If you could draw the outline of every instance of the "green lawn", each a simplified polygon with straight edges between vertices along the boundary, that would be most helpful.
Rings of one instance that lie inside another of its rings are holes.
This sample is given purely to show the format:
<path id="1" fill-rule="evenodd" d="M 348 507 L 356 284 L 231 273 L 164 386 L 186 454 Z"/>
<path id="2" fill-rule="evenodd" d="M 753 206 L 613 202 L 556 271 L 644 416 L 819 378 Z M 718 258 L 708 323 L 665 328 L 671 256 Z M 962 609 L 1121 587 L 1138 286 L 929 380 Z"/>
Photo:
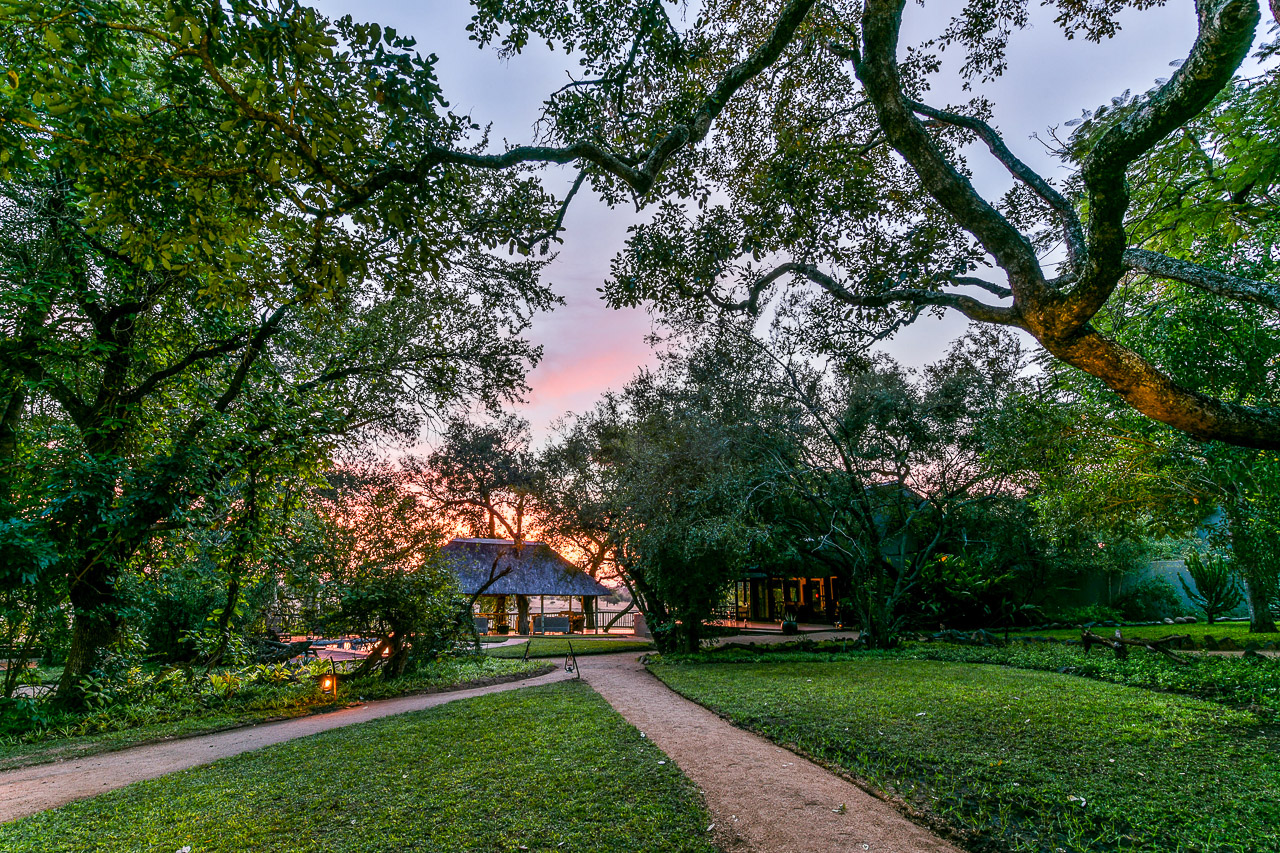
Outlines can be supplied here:
<path id="1" fill-rule="evenodd" d="M 491 695 L 320 734 L 157 779 L 0 826 L 0 848 L 9 853 L 63 851 L 172 853 L 188 845 L 194 853 L 301 853 L 305 851 L 576 851 L 715 851 L 706 832 L 710 823 L 692 783 L 667 758 L 583 683 L 567 682 Z"/>
<path id="2" fill-rule="evenodd" d="M 1251 641 L 1261 645 L 1267 642 L 1275 642 L 1280 646 L 1280 633 L 1248 634 L 1248 622 L 1220 622 L 1210 626 L 1203 622 L 1189 624 L 1122 627 L 1123 636 L 1137 639 L 1146 638 L 1159 638 L 1174 634 L 1190 635 L 1198 646 L 1203 646 L 1203 638 L 1207 635 L 1219 640 L 1229 636 L 1242 648 Z M 1077 628 L 1011 633 L 1010 638 L 1022 635 L 1048 637 L 1059 639 L 1079 639 L 1081 631 Z M 1095 626 L 1092 630 L 1099 635 L 1110 637 L 1116 629 Z"/>
<path id="3" fill-rule="evenodd" d="M 869 657 L 835 662 L 723 663 L 658 663 L 651 670 L 677 691 L 772 739 L 840 767 L 969 833 L 975 849 L 1030 851 L 1280 851 L 1280 730 L 1255 713 L 1194 699 L 1058 674 L 982 665 Z"/>
<path id="4" fill-rule="evenodd" d="M 546 663 L 491 659 L 480 655 L 439 659 L 416 673 L 388 683 L 376 676 L 342 684 L 338 698 L 321 695 L 311 678 L 297 684 L 272 685 L 256 683 L 242 687 L 229 697 L 216 695 L 164 697 L 130 703 L 121 702 L 84 714 L 62 714 L 51 716 L 47 726 L 0 738 L 0 770 L 96 754 L 152 741 L 186 737 L 272 720 L 327 712 L 361 701 L 453 688 L 546 670 Z"/>
<path id="5" fill-rule="evenodd" d="M 617 640 L 597 638 L 551 638 L 540 637 L 532 638 L 529 653 L 530 658 L 565 657 L 571 642 L 575 654 L 579 656 L 620 652 L 636 652 L 654 649 L 653 643 L 645 641 Z M 507 658 L 521 658 L 525 653 L 525 644 L 486 649 L 483 653 L 492 657 Z"/>

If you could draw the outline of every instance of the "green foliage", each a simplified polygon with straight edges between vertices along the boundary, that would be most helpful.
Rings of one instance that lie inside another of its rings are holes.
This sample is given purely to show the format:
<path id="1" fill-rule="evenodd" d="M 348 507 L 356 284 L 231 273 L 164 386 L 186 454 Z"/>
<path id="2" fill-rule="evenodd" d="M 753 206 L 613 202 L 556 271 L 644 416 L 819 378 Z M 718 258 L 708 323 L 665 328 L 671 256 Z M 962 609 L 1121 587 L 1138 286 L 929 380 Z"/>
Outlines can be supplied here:
<path id="1" fill-rule="evenodd" d="M 1126 584 L 1125 588 L 1112 598 L 1112 605 L 1120 612 L 1122 621 L 1150 621 L 1177 615 L 1184 606 L 1172 585 L 1162 578 L 1147 578 L 1135 583 Z"/>
<path id="2" fill-rule="evenodd" d="M 1114 606 L 1095 603 L 1087 605 L 1064 608 L 1059 610 L 1051 611 L 1051 621 L 1064 623 L 1074 626 L 1110 622 L 1118 622 L 1125 621 L 1122 612 Z"/>
<path id="3" fill-rule="evenodd" d="M 88 847 L 105 853 L 190 846 L 211 853 L 249 850 L 334 850 L 399 851 L 414 849 L 464 851 L 575 850 L 713 853 L 706 831 L 711 822 L 701 805 L 695 788 L 664 755 L 585 685 L 559 684 L 491 695 L 331 731 L 235 757 L 0 826 L 0 846 L 9 851 L 76 851 Z"/>
<path id="4" fill-rule="evenodd" d="M 1015 851 L 1243 851 L 1269 849 L 1280 843 L 1280 753 L 1275 726 L 1255 712 L 1053 673 L 898 658 L 894 655 L 867 654 L 835 662 L 690 663 L 654 666 L 652 671 L 674 689 L 740 724 L 847 771 L 874 787 L 964 831 L 974 844 Z M 965 649 L 953 655 L 995 655 L 1006 650 Z M 1280 664 L 1244 664 L 1251 667 L 1280 675 Z"/>
<path id="5" fill-rule="evenodd" d="M 1269 642 L 1280 644 L 1280 633 L 1266 634 L 1250 634 L 1248 621 L 1219 622 L 1211 627 L 1204 622 L 1188 623 L 1173 626 L 1165 624 L 1129 626 L 1123 628 L 1124 636 L 1136 638 L 1161 638 L 1174 633 L 1189 636 L 1191 644 L 1198 648 L 1207 648 L 1206 637 L 1213 637 L 1215 641 L 1229 639 L 1241 649 L 1252 643 L 1260 646 Z M 1080 636 L 1079 627 L 1059 629 L 1048 629 L 1035 632 L 1035 636 L 1060 640 L 1078 640 Z"/>
<path id="6" fill-rule="evenodd" d="M 310 493 L 308 503 L 318 522 L 311 531 L 319 541 L 293 569 L 288 594 L 312 599 L 314 624 L 332 634 L 376 637 L 380 641 L 361 667 L 362 674 L 380 667 L 385 678 L 395 678 L 453 648 L 471 631 L 465 599 L 459 596 L 455 578 L 438 551 L 443 541 L 438 523 L 402 471 L 368 460 L 335 470 L 328 479 L 328 488 Z"/>
<path id="7" fill-rule="evenodd" d="M 164 738 L 181 737 L 283 717 L 291 717 L 339 709 L 352 699 L 369 700 L 450 688 L 488 679 L 536 672 L 538 664 L 471 656 L 440 658 L 393 682 L 377 677 L 343 678 L 338 699 L 318 693 L 316 678 L 330 669 L 328 660 L 305 664 L 256 665 L 203 672 L 187 668 L 132 667 L 115 680 L 99 679 L 98 705 L 80 712 L 68 712 L 45 700 L 9 699 L 0 711 L 6 729 L 0 732 L 0 768 L 51 761 L 70 755 L 84 755 Z"/>
<path id="8" fill-rule="evenodd" d="M 494 407 L 520 393 L 524 372 L 539 353 L 520 337 L 532 312 L 555 304 L 532 263 L 503 261 L 489 251 L 542 228 L 550 200 L 531 182 L 449 165 L 437 156 L 471 138 L 470 119 L 447 112 L 430 57 L 419 56 L 409 39 L 346 19 L 334 23 L 298 3 L 89 3 L 70 14 L 49 16 L 44 3 L 14 2 L 1 9 L 0 207 L 7 226 L 0 262 L 0 347 L 0 533 L 16 571 L 75 611 L 62 692 L 73 703 L 77 684 L 135 617 L 146 571 L 185 552 L 223 599 L 207 611 L 222 638 L 210 653 L 220 659 L 272 563 L 269 552 L 288 516 L 290 499 L 315 478 L 341 440 L 415 437 L 425 418 L 475 403 Z M 161 654 L 180 655 L 176 637 L 195 613 L 169 614 L 179 621 L 160 630 Z"/>
<path id="9" fill-rule="evenodd" d="M 1243 601 L 1236 574 L 1229 560 L 1221 555 L 1210 552 L 1202 555 L 1200 551 L 1193 549 L 1187 552 L 1185 560 L 1187 570 L 1193 581 L 1194 589 L 1179 575 L 1179 581 L 1186 595 L 1204 611 L 1208 624 L 1212 625 L 1215 619 L 1236 609 Z"/>

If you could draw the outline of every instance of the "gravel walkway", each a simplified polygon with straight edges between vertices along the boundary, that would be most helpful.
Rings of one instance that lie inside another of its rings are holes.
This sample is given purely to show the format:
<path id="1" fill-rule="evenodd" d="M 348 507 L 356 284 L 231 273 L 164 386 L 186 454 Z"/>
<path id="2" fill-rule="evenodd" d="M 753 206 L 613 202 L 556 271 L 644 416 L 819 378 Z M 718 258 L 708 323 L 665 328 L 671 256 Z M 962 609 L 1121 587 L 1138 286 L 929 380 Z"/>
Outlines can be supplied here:
<path id="1" fill-rule="evenodd" d="M 904 817 L 892 807 L 825 769 L 755 735 L 735 727 L 708 710 L 676 694 L 645 670 L 634 654 L 581 657 L 579 664 L 584 679 L 630 722 L 662 749 L 702 790 L 715 823 L 716 842 L 728 853 L 843 853 L 863 850 L 887 853 L 959 852 L 955 847 Z"/>
<path id="2" fill-rule="evenodd" d="M 5 822 L 128 785 L 266 746 L 336 728 L 488 694 L 559 681 L 570 677 L 561 668 L 543 676 L 466 689 L 417 695 L 374 701 L 347 709 L 307 717 L 264 724 L 168 742 L 152 744 L 87 757 L 34 766 L 0 773 L 0 822 Z"/>

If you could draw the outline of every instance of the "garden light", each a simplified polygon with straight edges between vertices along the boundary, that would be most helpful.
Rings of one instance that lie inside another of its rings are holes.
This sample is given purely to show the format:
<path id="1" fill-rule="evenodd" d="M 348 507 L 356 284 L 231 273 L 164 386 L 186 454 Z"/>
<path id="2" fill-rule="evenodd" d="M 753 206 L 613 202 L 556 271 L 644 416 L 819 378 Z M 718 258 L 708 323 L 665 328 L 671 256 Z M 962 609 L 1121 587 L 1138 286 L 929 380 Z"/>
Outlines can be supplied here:
<path id="1" fill-rule="evenodd" d="M 334 662 L 330 660 L 331 669 L 330 673 L 323 674 L 320 678 L 319 683 L 321 694 L 328 694 L 336 697 L 338 684 Z"/>

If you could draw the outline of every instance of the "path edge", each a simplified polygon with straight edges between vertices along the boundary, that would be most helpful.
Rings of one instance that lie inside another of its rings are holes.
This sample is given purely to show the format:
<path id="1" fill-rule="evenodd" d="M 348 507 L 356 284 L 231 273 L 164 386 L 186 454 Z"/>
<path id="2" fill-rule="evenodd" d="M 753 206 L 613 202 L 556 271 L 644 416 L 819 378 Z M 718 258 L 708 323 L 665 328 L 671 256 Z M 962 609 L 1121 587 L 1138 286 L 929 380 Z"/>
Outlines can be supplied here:
<path id="1" fill-rule="evenodd" d="M 842 767 L 824 758 L 812 754 L 793 743 L 783 743 L 752 727 L 743 725 L 717 710 L 676 690 L 651 671 L 651 663 L 646 660 L 641 662 L 645 672 L 664 687 L 684 699 L 702 708 L 735 728 L 754 735 L 818 766 L 853 785 L 874 798 L 885 803 L 911 822 L 928 830 L 966 851 L 977 850 L 973 845 L 974 839 L 970 834 L 946 821 L 941 817 L 931 812 L 919 809 L 901 797 L 881 790 Z"/>
<path id="2" fill-rule="evenodd" d="M 109 745 L 97 750 L 61 755 L 33 756 L 31 760 L 7 766 L 0 766 L 0 774 L 51 764 L 94 757 L 159 744 L 177 743 L 196 738 L 273 723 L 304 719 L 414 696 L 448 693 L 481 688 L 541 677 L 549 674 L 559 668 L 554 664 L 548 663 L 527 672 L 479 678 L 443 687 L 429 687 L 387 697 L 364 701 L 353 701 L 326 706 L 290 716 L 276 716 L 193 731 L 179 736 L 161 736 Z"/>

